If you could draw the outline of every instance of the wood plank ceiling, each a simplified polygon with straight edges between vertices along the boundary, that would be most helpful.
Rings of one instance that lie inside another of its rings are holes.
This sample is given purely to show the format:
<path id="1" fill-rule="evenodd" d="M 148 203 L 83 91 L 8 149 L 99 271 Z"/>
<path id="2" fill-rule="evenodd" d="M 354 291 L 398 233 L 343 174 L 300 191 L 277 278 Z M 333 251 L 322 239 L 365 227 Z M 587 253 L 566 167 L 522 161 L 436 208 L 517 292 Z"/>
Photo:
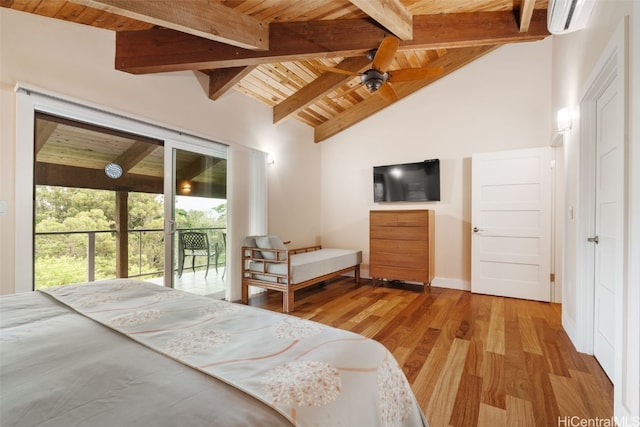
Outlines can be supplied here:
<path id="1" fill-rule="evenodd" d="M 504 44 L 539 40 L 549 36 L 546 26 L 547 0 L 186 0 L 137 1 L 133 0 L 0 0 L 3 7 L 116 31 L 115 68 L 124 72 L 142 74 L 190 70 L 205 73 L 209 79 L 208 97 L 214 102 L 232 88 L 273 108 L 274 125 L 294 118 L 314 128 L 316 143 L 326 139 L 396 102 L 368 90 L 357 76 L 328 72 L 321 67 L 337 67 L 357 73 L 372 68 L 366 53 L 378 46 L 385 36 L 394 35 L 401 40 L 390 69 L 429 67 L 443 67 L 442 75 L 417 81 L 392 83 L 399 100 Z"/>

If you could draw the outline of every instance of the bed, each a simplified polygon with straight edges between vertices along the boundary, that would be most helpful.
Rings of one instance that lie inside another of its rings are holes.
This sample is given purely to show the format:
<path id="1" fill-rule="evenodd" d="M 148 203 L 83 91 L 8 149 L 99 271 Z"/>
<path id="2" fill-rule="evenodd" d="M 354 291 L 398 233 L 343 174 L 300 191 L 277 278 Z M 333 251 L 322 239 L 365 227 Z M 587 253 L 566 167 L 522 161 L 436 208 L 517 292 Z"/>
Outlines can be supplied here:
<path id="1" fill-rule="evenodd" d="M 294 309 L 294 299 L 295 291 L 341 275 L 353 274 L 356 284 L 360 278 L 360 264 L 362 260 L 362 251 L 350 249 L 324 248 L 319 245 L 289 250 L 279 236 L 249 236 L 245 238 L 245 244 L 242 248 L 242 291 L 241 298 L 243 303 L 248 304 L 249 292 L 249 286 L 254 286 L 266 289 L 278 291 L 283 293 L 283 310 L 286 314 Z"/>
<path id="2" fill-rule="evenodd" d="M 280 313 L 195 295 L 146 282 L 127 279 L 116 279 L 0 297 L 0 426 L 91 426 L 140 425 L 169 426 L 183 425 L 234 426 L 427 426 L 404 374 L 393 357 L 381 344 L 356 334 Z"/>

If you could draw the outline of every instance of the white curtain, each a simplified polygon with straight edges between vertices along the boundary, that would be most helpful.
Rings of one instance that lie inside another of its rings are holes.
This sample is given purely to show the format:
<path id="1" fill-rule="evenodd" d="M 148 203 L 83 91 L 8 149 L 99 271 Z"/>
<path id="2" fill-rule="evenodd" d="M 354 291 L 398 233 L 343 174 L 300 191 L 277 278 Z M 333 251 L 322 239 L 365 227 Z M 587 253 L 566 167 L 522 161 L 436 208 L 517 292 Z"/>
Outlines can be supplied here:
<path id="1" fill-rule="evenodd" d="M 249 235 L 256 235 L 267 234 L 268 230 L 268 186 L 267 163 L 267 153 L 255 150 L 250 150 L 250 161 L 249 171 L 250 175 L 249 190 L 250 207 L 249 212 Z"/>
<path id="2" fill-rule="evenodd" d="M 241 146 L 231 146 L 228 159 L 228 200 L 227 273 L 227 288 L 225 294 L 225 298 L 230 301 L 238 301 L 241 297 L 241 248 L 244 243 L 244 238 L 249 235 L 268 234 L 268 192 L 267 153 Z M 256 293 L 253 288 L 251 293 Z"/>

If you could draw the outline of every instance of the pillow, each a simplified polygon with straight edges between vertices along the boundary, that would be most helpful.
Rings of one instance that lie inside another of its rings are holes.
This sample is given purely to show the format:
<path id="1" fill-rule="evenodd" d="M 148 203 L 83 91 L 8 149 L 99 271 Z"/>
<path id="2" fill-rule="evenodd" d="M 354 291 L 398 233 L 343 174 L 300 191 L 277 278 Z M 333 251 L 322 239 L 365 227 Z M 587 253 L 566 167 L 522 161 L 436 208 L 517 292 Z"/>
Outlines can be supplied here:
<path id="1" fill-rule="evenodd" d="M 249 236 L 245 237 L 244 246 L 249 247 L 258 247 L 257 243 L 256 242 L 256 238 L 260 237 L 262 236 L 257 236 L 253 235 L 255 236 Z M 247 255 L 252 257 L 253 258 L 262 258 L 262 256 L 261 252 L 257 251 L 247 251 Z M 250 255 L 249 252 L 253 252 Z"/>
<path id="2" fill-rule="evenodd" d="M 263 249 L 278 249 L 285 250 L 287 249 L 281 239 L 277 236 L 257 236 L 255 239 L 257 247 Z M 276 260 L 276 252 L 262 251 L 261 253 L 263 258 L 270 260 Z M 287 260 L 287 255 L 282 253 L 279 257 L 279 260 Z"/>

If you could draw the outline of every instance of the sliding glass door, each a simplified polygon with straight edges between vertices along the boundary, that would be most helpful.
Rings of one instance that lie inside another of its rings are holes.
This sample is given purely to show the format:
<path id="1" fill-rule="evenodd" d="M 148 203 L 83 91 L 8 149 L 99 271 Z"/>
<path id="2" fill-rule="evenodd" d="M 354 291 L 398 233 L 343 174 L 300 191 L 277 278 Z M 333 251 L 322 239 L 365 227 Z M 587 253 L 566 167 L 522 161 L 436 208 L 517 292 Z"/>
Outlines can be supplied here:
<path id="1" fill-rule="evenodd" d="M 171 141 L 165 141 L 166 152 L 172 154 L 165 159 L 165 171 L 171 171 L 170 177 L 165 175 L 165 217 L 167 218 L 165 230 L 165 285 L 199 294 L 224 298 L 227 260 L 226 252 L 227 220 L 227 171 L 226 148 L 209 142 L 202 144 L 195 140 L 190 143 Z"/>
<path id="2" fill-rule="evenodd" d="M 21 278 L 15 285 L 15 292 L 25 292 L 46 287 L 113 278 L 136 278 L 204 294 L 223 293 L 227 262 L 227 146 L 182 133 L 48 95 L 21 89 L 17 91 L 16 164 L 26 165 L 16 170 L 16 217 L 15 270 Z M 179 245 L 180 235 L 189 232 L 205 233 L 207 243 L 203 252 L 193 257 Z"/>

